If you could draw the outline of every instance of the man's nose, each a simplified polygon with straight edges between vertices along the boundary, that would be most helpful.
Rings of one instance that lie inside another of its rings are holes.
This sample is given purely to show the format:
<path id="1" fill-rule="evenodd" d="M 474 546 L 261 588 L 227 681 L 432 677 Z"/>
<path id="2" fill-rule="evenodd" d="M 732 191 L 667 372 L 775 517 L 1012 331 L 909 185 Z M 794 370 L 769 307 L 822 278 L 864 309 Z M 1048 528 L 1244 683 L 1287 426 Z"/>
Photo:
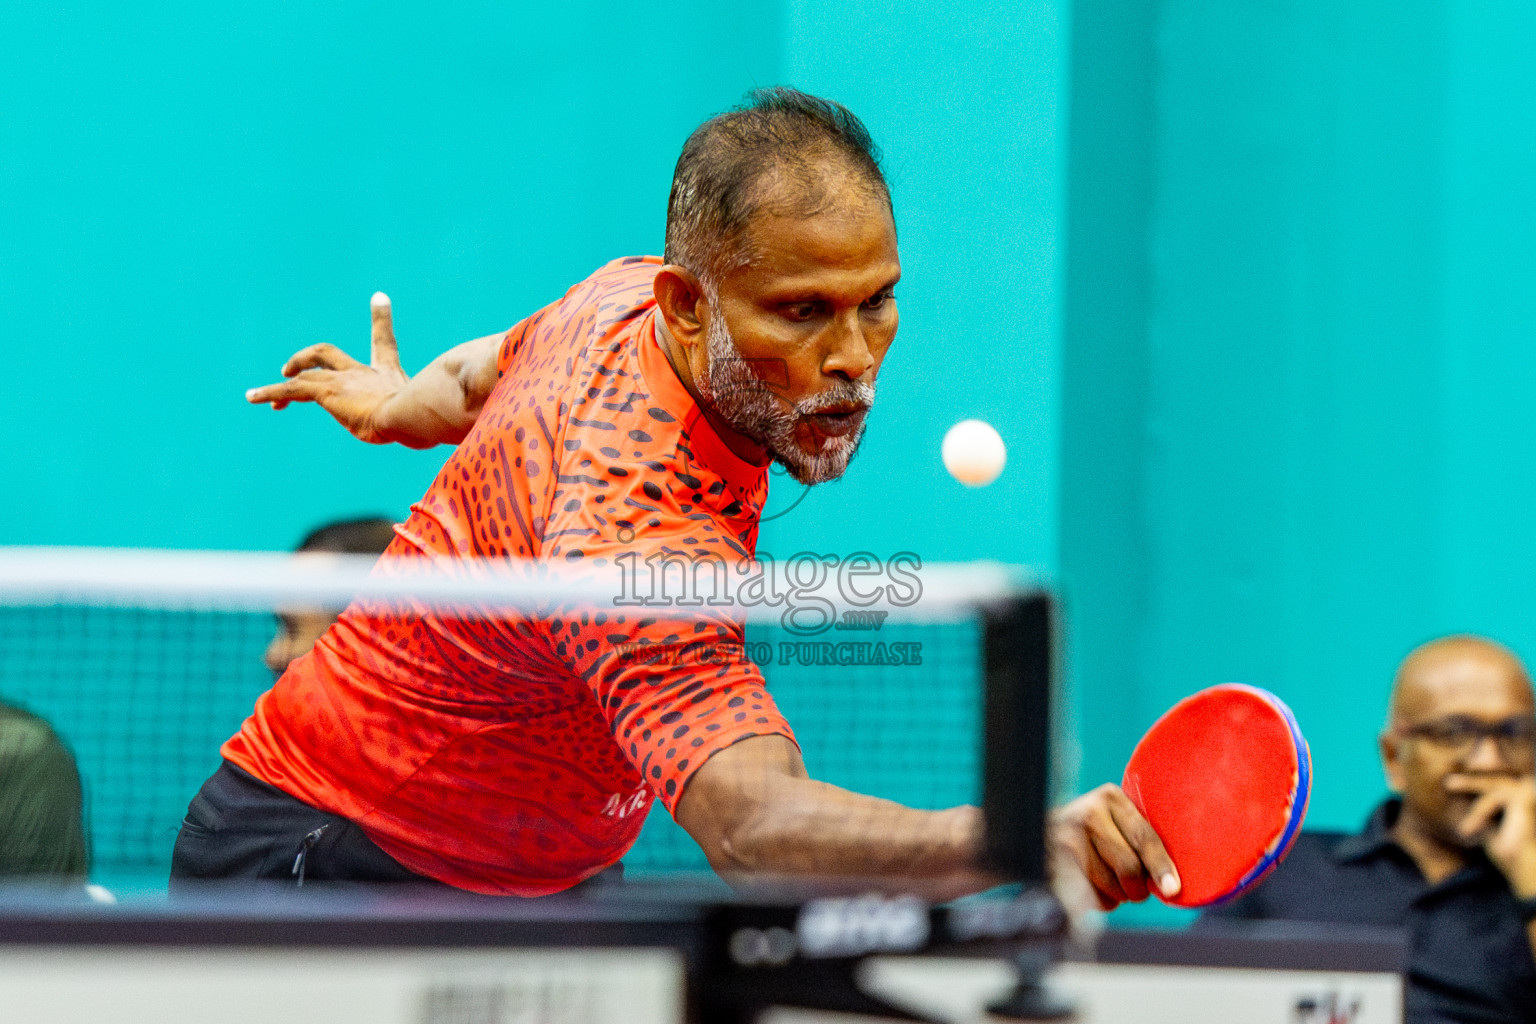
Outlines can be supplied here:
<path id="1" fill-rule="evenodd" d="M 832 330 L 833 336 L 822 364 L 822 373 L 849 381 L 859 380 L 873 367 L 875 360 L 864 335 L 863 326 L 857 309 L 853 309 L 834 319 Z"/>
<path id="2" fill-rule="evenodd" d="M 1494 771 L 1506 769 L 1508 765 L 1502 749 L 1494 736 L 1483 734 L 1478 736 L 1473 747 L 1466 756 L 1465 764 L 1468 769 Z"/>

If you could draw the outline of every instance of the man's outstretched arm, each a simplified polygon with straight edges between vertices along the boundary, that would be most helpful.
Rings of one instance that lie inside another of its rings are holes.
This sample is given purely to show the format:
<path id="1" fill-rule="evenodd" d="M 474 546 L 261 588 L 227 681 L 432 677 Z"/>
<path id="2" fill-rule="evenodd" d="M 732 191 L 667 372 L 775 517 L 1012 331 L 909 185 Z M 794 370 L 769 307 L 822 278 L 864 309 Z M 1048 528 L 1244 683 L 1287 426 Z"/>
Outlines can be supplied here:
<path id="1" fill-rule="evenodd" d="M 252 404 L 268 404 L 279 410 L 291 402 L 316 402 L 359 439 L 372 443 L 398 443 L 417 449 L 445 443 L 457 444 L 469 432 L 497 380 L 497 356 L 503 333 L 462 343 L 437 357 L 412 378 L 402 371 L 388 297 L 377 292 L 372 301 L 372 339 L 370 364 L 360 363 L 335 346 L 323 343 L 306 348 L 293 355 L 281 369 L 286 381 L 249 390 L 245 396 Z"/>
<path id="2" fill-rule="evenodd" d="M 891 887 L 941 901 L 985 889 L 1002 882 L 980 866 L 984 829 L 980 811 L 972 806 L 925 812 L 809 779 L 795 744 L 780 735 L 747 738 L 715 754 L 693 775 L 676 807 L 676 820 L 700 844 L 716 871 L 729 880 L 798 879 L 869 883 L 887 880 Z M 1050 825 L 1056 871 L 1069 870 L 1087 878 L 1102 907 L 1145 897 L 1151 885 L 1171 896 L 1179 887 L 1172 863 L 1152 829 L 1116 787 L 1101 787 L 1057 812 Z"/>

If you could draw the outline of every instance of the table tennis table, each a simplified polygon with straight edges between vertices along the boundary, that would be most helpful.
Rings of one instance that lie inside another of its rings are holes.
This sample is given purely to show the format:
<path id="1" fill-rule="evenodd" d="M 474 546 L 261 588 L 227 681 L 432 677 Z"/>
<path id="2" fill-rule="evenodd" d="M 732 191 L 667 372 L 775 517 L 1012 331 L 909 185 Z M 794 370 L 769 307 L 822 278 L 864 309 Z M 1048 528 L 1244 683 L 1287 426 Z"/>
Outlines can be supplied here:
<path id="1" fill-rule="evenodd" d="M 266 556 L 23 551 L 0 554 L 3 689 L 66 724 L 81 750 L 96 821 L 96 883 L 147 871 L 160 888 L 105 905 L 80 892 L 0 891 L 0 1024 L 14 1020 L 93 1024 L 336 1024 L 739 1024 L 754 1020 L 974 1020 L 991 1004 L 1039 1019 L 1073 1019 L 1101 1024 L 1251 1020 L 1267 1024 L 1382 1024 L 1400 1019 L 1400 947 L 1366 938 L 1234 936 L 1212 946 L 1170 933 L 1107 933 L 1090 947 L 1071 951 L 1061 907 L 1044 893 L 1053 696 L 1057 686 L 1057 609 L 1049 589 L 1029 574 L 986 563 L 924 567 L 922 608 L 894 607 L 881 635 L 892 640 L 898 625 L 928 642 L 921 674 L 860 676 L 841 664 L 800 677 L 777 666 L 769 681 L 781 700 L 800 692 L 801 739 L 821 730 L 814 760 L 848 787 L 926 808 L 978 803 L 985 819 L 983 865 L 1016 884 L 1010 893 L 935 907 L 901 897 L 728 890 L 719 881 L 687 881 L 658 859 L 634 858 L 661 878 L 522 902 L 451 893 L 323 887 L 162 892 L 169 851 L 186 798 L 212 767 L 204 762 L 248 711 L 251 693 L 218 684 L 227 666 L 259 664 L 244 642 L 269 635 L 271 610 L 322 595 L 416 599 L 425 581 L 347 572 L 326 575 Z M 512 591 L 430 592 L 447 601 L 515 600 Z M 206 720 L 209 694 L 224 688 L 235 723 Z M 934 710 L 954 712 L 936 733 Z M 962 754 L 952 765 L 925 755 Z"/>
<path id="2" fill-rule="evenodd" d="M 860 1020 L 974 1021 L 1003 999 L 1035 1010 L 1034 1019 L 1068 1019 L 1102 1024 L 1212 1021 L 1287 1024 L 1385 1024 L 1400 1021 L 1404 941 L 1394 933 L 1317 931 L 1290 925 L 1221 935 L 1106 931 L 1090 949 L 1070 950 L 1059 905 L 1038 891 L 931 907 L 914 899 L 870 894 L 787 900 L 776 894 L 742 895 L 717 885 L 618 885 L 594 895 L 517 902 L 416 892 L 216 890 L 103 905 L 85 898 L 32 891 L 0 892 L 0 1016 L 9 1021 L 240 1024 L 366 1021 L 370 1024 L 789 1024 Z"/>

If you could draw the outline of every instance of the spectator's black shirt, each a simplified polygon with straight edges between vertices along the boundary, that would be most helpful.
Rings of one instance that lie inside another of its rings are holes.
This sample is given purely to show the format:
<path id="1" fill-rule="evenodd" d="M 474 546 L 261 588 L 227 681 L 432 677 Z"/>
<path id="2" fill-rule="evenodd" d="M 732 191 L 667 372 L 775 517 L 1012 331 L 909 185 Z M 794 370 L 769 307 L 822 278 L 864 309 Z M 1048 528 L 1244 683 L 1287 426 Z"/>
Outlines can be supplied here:
<path id="1" fill-rule="evenodd" d="M 1497 869 L 1478 850 L 1466 868 L 1431 887 L 1411 858 L 1390 836 L 1401 802 L 1389 799 L 1374 811 L 1362 834 L 1303 832 L 1287 859 L 1258 887 L 1233 902 L 1206 912 L 1197 927 L 1222 919 L 1292 920 L 1400 927 L 1408 930 L 1411 948 L 1405 997 L 1405 1024 L 1529 1024 L 1536 1021 L 1536 962 L 1513 894 Z"/>

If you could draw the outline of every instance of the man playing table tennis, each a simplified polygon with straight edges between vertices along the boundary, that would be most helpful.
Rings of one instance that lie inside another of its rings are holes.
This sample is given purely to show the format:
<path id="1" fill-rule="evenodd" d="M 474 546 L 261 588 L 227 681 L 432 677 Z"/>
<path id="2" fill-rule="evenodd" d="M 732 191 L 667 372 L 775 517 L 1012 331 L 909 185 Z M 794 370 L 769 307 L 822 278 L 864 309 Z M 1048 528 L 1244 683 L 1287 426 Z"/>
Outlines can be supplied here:
<path id="1" fill-rule="evenodd" d="M 1412 1024 L 1436 1022 L 1524 1022 L 1536 1020 L 1536 724 L 1536 703 L 1525 667 L 1510 650 L 1480 637 L 1452 636 L 1427 643 L 1411 653 L 1398 669 L 1379 749 L 1395 797 L 1376 807 L 1362 834 L 1303 833 L 1289 859 L 1252 892 L 1203 916 L 1199 927 L 1215 931 L 1228 919 L 1279 919 L 1404 927 L 1412 936 L 1404 1018 Z"/>
<path id="2" fill-rule="evenodd" d="M 869 134 L 846 108 L 787 89 L 755 92 L 746 106 L 704 123 L 687 142 L 676 168 L 668 214 L 665 261 L 636 257 L 614 261 L 511 330 L 452 348 L 412 379 L 401 372 L 387 299 L 375 296 L 371 366 L 324 344 L 297 353 L 283 369 L 288 381 L 249 392 L 252 403 L 317 402 L 364 441 L 459 445 L 381 560 L 381 569 L 422 554 L 602 565 L 627 552 L 681 551 L 735 561 L 752 557 L 772 460 L 808 485 L 840 477 L 861 439 L 881 363 L 896 333 L 897 244 L 889 196 Z M 675 621 L 617 610 L 560 620 L 471 621 L 369 614 L 355 607 L 286 673 L 222 751 L 226 762 L 195 797 L 175 849 L 175 878 L 271 877 L 379 881 L 428 879 L 483 893 L 534 896 L 565 890 L 614 866 L 636 838 L 652 799 L 660 800 L 725 876 L 856 877 L 943 898 L 985 888 L 997 881 L 980 866 L 981 814 L 974 807 L 922 812 L 808 779 L 792 734 L 749 661 L 716 666 L 638 664 L 616 653 L 639 642 L 674 642 Z M 1117 787 L 1104 786 L 1058 811 L 1052 826 L 1058 864 L 1076 866 L 1105 906 L 1179 884 L 1159 839 Z M 740 624 L 723 616 L 703 623 L 712 644 L 741 644 Z"/>

